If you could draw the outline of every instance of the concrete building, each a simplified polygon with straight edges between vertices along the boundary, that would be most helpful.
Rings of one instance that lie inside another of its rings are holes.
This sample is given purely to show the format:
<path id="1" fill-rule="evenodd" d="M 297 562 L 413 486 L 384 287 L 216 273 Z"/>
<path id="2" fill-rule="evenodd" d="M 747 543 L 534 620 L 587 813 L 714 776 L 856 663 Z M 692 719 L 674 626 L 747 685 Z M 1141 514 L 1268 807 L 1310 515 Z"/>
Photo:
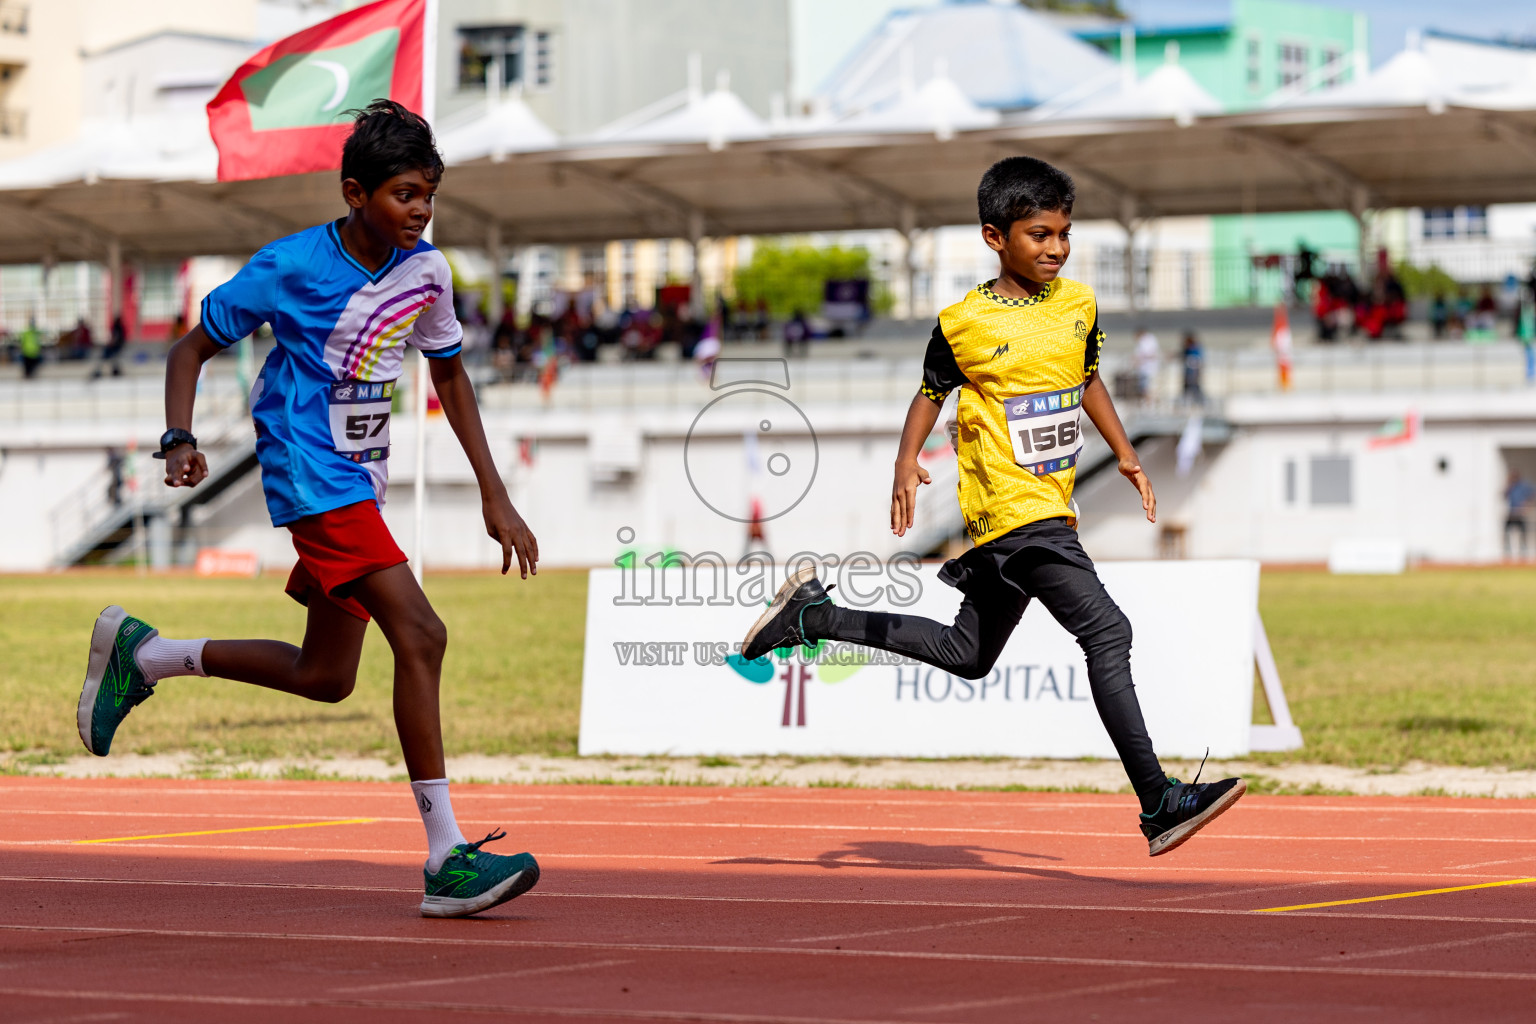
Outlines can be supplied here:
<path id="1" fill-rule="evenodd" d="M 85 70 L 92 57 L 128 42 L 167 33 L 242 41 L 252 53 L 258 46 L 356 4 L 347 0 L 159 0 L 154 3 L 127 4 L 110 0 L 6 0 L 0 4 L 0 161 L 75 139 L 87 110 L 101 98 L 91 96 Z M 139 97 L 164 89 L 177 92 L 176 77 L 184 68 L 162 64 L 158 75 L 139 78 L 133 89 Z"/>
<path id="2" fill-rule="evenodd" d="M 763 117 L 769 114 L 771 97 L 788 93 L 790 69 L 788 0 L 724 4 L 707 0 L 666 0 L 639 5 L 615 0 L 442 0 L 438 44 L 438 119 L 445 122 L 486 100 L 486 76 L 499 70 L 505 87 L 519 90 L 534 113 L 560 136 L 582 136 L 686 88 L 689 54 L 699 54 L 705 82 L 714 82 L 719 72 L 729 73 L 732 90 Z"/>

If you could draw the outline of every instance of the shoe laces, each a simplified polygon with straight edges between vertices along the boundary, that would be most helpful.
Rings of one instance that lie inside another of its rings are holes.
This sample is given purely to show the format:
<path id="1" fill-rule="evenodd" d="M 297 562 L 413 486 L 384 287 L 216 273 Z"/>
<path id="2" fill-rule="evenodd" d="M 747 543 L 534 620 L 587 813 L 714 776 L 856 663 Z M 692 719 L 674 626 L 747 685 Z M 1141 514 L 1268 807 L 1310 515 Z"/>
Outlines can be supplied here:
<path id="1" fill-rule="evenodd" d="M 1197 784 L 1209 755 L 1209 748 L 1208 746 L 1195 776 L 1190 785 L 1193 786 Z"/>
<path id="2" fill-rule="evenodd" d="M 507 834 L 498 828 L 492 830 L 492 832 L 480 840 L 470 843 L 463 844 L 462 848 L 463 852 L 466 857 L 479 851 L 484 844 L 504 838 Z"/>

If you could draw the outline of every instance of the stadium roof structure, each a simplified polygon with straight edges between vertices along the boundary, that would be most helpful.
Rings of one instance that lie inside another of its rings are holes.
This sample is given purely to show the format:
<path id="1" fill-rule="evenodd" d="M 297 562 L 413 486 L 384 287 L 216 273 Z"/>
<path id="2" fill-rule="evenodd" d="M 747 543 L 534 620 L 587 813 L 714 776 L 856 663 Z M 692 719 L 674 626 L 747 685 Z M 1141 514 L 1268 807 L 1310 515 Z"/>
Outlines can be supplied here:
<path id="1" fill-rule="evenodd" d="M 1415 61 L 1385 66 L 1357 89 L 1354 103 L 1336 102 L 1343 88 L 1256 111 L 1221 114 L 1143 103 L 1158 71 L 1123 93 L 1126 104 L 1094 103 L 1085 117 L 1070 103 L 1001 115 L 994 125 L 955 129 L 791 122 L 739 134 L 698 119 L 681 138 L 649 138 L 644 131 L 583 140 L 553 140 L 536 132 L 511 98 L 471 131 L 476 147 L 447 146 L 452 164 L 437 206 L 438 244 L 493 248 L 503 244 L 590 243 L 620 238 L 721 236 L 882 228 L 913 229 L 973 222 L 975 185 L 984 168 L 1006 155 L 1031 154 L 1063 166 L 1078 179 L 1078 219 L 1110 218 L 1131 226 L 1155 216 L 1480 204 L 1532 201 L 1536 189 L 1536 89 L 1521 77 L 1500 88 L 1399 89 Z M 248 255 L 272 239 L 338 214 L 335 173 L 228 183 L 210 181 L 210 154 L 178 134 L 140 131 L 104 130 L 94 147 L 82 143 L 0 165 L 0 263 L 109 258 L 172 259 L 211 254 Z"/>
<path id="2" fill-rule="evenodd" d="M 1005 156 L 1029 153 L 1073 172 L 1079 185 L 1078 219 L 1109 218 L 1131 223 L 1151 216 L 1529 202 L 1536 192 L 1536 110 L 1490 110 L 1450 105 L 1437 115 L 1424 106 L 1300 107 L 1200 118 L 1182 128 L 1171 118 L 1005 120 L 995 127 L 957 132 L 946 142 L 929 133 L 812 133 L 739 142 L 714 151 L 708 143 L 588 143 L 484 158 L 450 168 L 435 221 L 438 244 L 482 247 L 493 226 L 507 244 L 600 242 L 617 238 L 721 236 L 877 228 L 912 229 L 973 221 L 975 183 L 987 165 Z M 110 242 L 132 257 L 172 259 L 201 254 L 250 254 L 269 240 L 337 215 L 339 198 L 334 174 L 239 182 L 112 180 L 0 191 L 7 231 L 0 235 L 0 263 L 101 258 Z"/>

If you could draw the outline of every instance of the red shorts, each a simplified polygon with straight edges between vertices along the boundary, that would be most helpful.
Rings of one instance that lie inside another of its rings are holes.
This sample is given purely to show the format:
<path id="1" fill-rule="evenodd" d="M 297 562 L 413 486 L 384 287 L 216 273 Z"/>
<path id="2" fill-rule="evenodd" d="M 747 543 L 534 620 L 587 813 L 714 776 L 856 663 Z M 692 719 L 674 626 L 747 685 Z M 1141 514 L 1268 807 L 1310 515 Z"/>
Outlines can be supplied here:
<path id="1" fill-rule="evenodd" d="M 364 576 L 408 561 L 393 539 L 374 501 L 368 500 L 299 519 L 288 524 L 299 558 L 285 587 L 286 592 L 301 604 L 308 605 L 311 594 L 316 593 L 365 622 L 370 620 L 369 614 L 358 601 L 350 596 L 351 585 Z"/>

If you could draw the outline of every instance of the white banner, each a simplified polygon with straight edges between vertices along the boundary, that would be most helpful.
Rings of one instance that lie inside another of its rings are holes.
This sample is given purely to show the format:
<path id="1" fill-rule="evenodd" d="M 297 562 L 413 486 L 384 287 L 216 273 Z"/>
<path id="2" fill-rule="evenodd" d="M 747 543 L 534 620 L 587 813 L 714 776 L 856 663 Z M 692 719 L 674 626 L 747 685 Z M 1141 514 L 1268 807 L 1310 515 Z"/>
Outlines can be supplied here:
<path id="1" fill-rule="evenodd" d="M 1033 601 L 989 676 L 965 680 L 920 663 L 849 645 L 825 642 L 812 658 L 803 648 L 747 663 L 733 653 L 785 574 L 783 568 L 756 565 L 653 569 L 642 563 L 637 568 L 593 570 L 590 575 L 579 749 L 581 754 L 710 755 L 1117 757 L 1092 702 L 1084 658 L 1075 640 Z M 1185 758 L 1242 756 L 1250 750 L 1259 564 L 1254 560 L 1103 563 L 1098 568 L 1106 587 L 1128 616 L 1134 631 L 1132 670 L 1147 726 L 1159 755 Z M 838 582 L 837 604 L 952 621 L 962 595 L 937 580 L 938 565 L 856 556 L 822 575 L 824 583 Z"/>

